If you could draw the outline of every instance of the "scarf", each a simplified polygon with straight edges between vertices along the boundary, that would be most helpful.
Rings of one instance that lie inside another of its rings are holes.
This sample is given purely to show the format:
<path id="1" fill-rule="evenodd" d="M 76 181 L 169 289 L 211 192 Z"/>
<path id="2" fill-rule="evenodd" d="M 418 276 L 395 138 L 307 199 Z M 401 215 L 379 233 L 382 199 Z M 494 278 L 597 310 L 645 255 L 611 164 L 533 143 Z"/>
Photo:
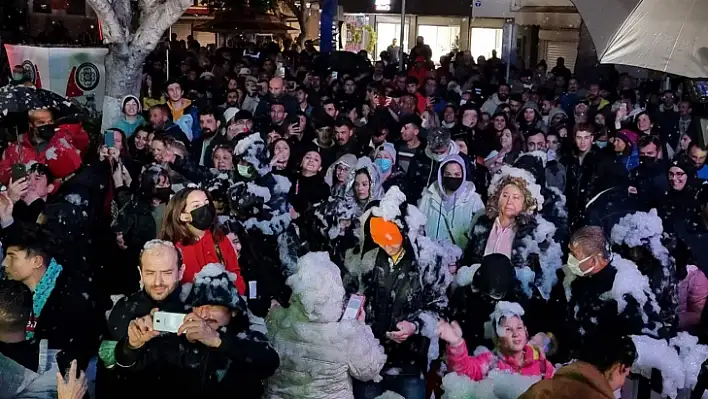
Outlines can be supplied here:
<path id="1" fill-rule="evenodd" d="M 35 328 L 42 311 L 54 288 L 58 278 L 63 269 L 61 265 L 57 263 L 55 259 L 52 258 L 50 264 L 35 290 L 33 294 L 33 312 L 27 327 L 26 330 L 26 339 L 29 340 L 34 338 Z"/>

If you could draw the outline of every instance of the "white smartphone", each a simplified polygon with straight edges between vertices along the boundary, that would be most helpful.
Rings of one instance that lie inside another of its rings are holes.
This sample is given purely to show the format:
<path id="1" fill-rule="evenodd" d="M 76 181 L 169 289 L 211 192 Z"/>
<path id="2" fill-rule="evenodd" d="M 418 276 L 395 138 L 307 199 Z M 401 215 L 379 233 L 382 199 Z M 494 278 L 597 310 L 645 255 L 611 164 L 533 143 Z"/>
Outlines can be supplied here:
<path id="1" fill-rule="evenodd" d="M 157 311 L 153 316 L 153 328 L 155 331 L 175 333 L 179 330 L 179 328 L 183 323 L 186 314 L 165 312 Z"/>
<path id="2" fill-rule="evenodd" d="M 338 73 L 337 71 L 333 71 L 331 74 L 332 79 L 336 80 L 337 78 L 338 80 Z"/>
<path id="3" fill-rule="evenodd" d="M 365 301 L 365 297 L 361 295 L 356 294 L 352 294 L 350 297 L 343 315 L 341 320 L 350 320 L 356 318 L 360 310 L 363 306 Z"/>

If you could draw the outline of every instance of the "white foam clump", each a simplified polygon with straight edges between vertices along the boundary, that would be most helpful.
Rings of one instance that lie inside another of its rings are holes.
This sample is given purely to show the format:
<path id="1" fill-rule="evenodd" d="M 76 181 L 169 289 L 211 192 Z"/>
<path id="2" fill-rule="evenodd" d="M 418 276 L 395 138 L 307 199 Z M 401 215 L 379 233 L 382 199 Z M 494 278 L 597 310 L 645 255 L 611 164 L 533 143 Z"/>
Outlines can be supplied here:
<path id="1" fill-rule="evenodd" d="M 491 370 L 484 380 L 477 382 L 470 380 L 467 376 L 455 373 L 450 373 L 443 377 L 443 388 L 445 392 L 442 399 L 467 399 L 471 398 L 490 399 L 516 399 L 529 389 L 532 385 L 540 380 L 540 376 L 523 376 L 519 374 L 511 373 L 498 370 Z"/>
<path id="2" fill-rule="evenodd" d="M 372 212 L 374 216 L 381 217 L 388 221 L 393 221 L 401 215 L 400 205 L 406 201 L 406 196 L 401 191 L 398 186 L 392 186 L 386 193 L 380 202 L 379 206 L 374 208 Z"/>
<path id="3" fill-rule="evenodd" d="M 544 299 L 549 300 L 552 288 L 557 282 L 557 270 L 561 269 L 563 264 L 562 257 L 563 255 L 561 246 L 553 238 L 556 232 L 556 226 L 539 215 L 534 218 L 538 224 L 534 230 L 532 235 L 523 239 L 523 245 L 521 248 L 521 256 L 526 260 L 530 254 L 539 254 L 539 263 L 543 271 L 540 286 L 537 285 L 540 293 Z M 530 269 L 519 272 L 517 267 L 517 275 L 522 274 L 520 279 L 524 284 L 523 288 L 527 296 L 531 296 L 531 287 L 534 283 L 535 279 L 535 273 Z M 541 250 L 539 243 L 549 243 L 547 250 Z"/>
<path id="4" fill-rule="evenodd" d="M 521 284 L 521 288 L 525 295 L 530 298 L 533 294 L 532 289 L 535 279 L 535 273 L 528 265 L 523 267 L 516 267 L 515 270 L 516 277 Z"/>
<path id="5" fill-rule="evenodd" d="M 648 378 L 651 376 L 652 369 L 656 369 L 661 372 L 663 389 L 662 394 L 671 398 L 676 398 L 679 389 L 685 388 L 686 377 L 683 362 L 679 357 L 675 349 L 668 344 L 665 340 L 659 340 L 643 335 L 633 335 L 631 338 L 637 350 L 637 357 L 632 367 L 633 372 L 639 373 Z"/>
<path id="6" fill-rule="evenodd" d="M 390 391 L 386 391 L 381 395 L 378 396 L 374 399 L 405 399 L 404 397 L 394 392 Z"/>
<path id="7" fill-rule="evenodd" d="M 627 303 L 624 295 L 630 295 L 638 302 L 640 311 L 643 309 L 648 300 L 651 300 L 654 310 L 658 313 L 660 310 L 653 293 L 650 287 L 648 278 L 641 274 L 634 262 L 624 259 L 615 253 L 611 265 L 617 269 L 617 273 L 611 290 L 601 295 L 600 298 L 604 300 L 613 299 L 618 303 L 618 313 L 622 313 L 625 310 Z M 642 311 L 642 317 L 645 322 L 649 319 L 646 313 Z"/>
<path id="8" fill-rule="evenodd" d="M 678 355 L 683 364 L 685 375 L 685 387 L 693 389 L 696 385 L 702 365 L 708 358 L 708 345 L 698 345 L 698 338 L 685 332 L 680 332 L 678 335 L 670 340 L 670 344 L 678 350 Z"/>
<path id="9" fill-rule="evenodd" d="M 479 264 L 475 264 L 471 266 L 463 266 L 458 269 L 455 278 L 455 284 L 460 287 L 468 286 L 472 284 L 475 275 L 477 271 L 481 265 Z"/>
<path id="10" fill-rule="evenodd" d="M 625 216 L 612 228 L 611 237 L 612 241 L 617 244 L 625 244 L 630 247 L 636 247 L 643 246 L 648 243 L 652 254 L 665 266 L 670 265 L 670 255 L 668 249 L 662 244 L 661 239 L 663 232 L 662 222 L 655 208 L 647 212 L 637 212 Z"/>
<path id="11" fill-rule="evenodd" d="M 265 203 L 269 202 L 271 198 L 271 194 L 269 189 L 251 182 L 247 182 L 247 192 L 256 196 L 263 198 Z"/>
<path id="12" fill-rule="evenodd" d="M 496 304 L 494 311 L 490 315 L 490 319 L 493 323 L 493 327 L 497 329 L 497 336 L 504 336 L 504 328 L 500 324 L 501 319 L 503 318 L 516 316 L 520 318 L 525 314 L 525 312 L 522 306 L 515 302 L 501 301 Z"/>

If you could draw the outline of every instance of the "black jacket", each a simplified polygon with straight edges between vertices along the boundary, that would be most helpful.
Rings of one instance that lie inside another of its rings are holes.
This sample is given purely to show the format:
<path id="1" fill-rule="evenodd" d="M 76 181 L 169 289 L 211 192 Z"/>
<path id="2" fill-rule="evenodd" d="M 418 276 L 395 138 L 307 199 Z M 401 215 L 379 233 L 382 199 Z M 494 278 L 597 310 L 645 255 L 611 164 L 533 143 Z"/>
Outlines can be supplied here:
<path id="1" fill-rule="evenodd" d="M 199 343 L 191 343 L 182 336 L 167 333 L 153 339 L 140 349 L 132 351 L 127 344 L 127 329 L 130 321 L 148 314 L 152 308 L 178 313 L 188 313 L 179 298 L 180 290 L 176 289 L 165 301 L 156 302 L 143 291 L 122 299 L 116 305 L 111 314 L 109 323 L 113 337 L 118 343 L 115 349 L 115 355 L 118 366 L 114 371 L 118 373 L 125 396 L 110 396 L 115 398 L 124 397 L 144 398 L 153 397 L 229 397 L 238 386 L 239 397 L 258 398 L 262 392 L 260 380 L 271 375 L 279 365 L 278 355 L 270 346 L 263 335 L 252 331 L 236 331 L 242 326 L 240 320 L 233 325 L 220 332 L 222 343 L 219 348 L 209 348 Z"/>
<path id="2" fill-rule="evenodd" d="M 84 366 L 88 364 L 89 359 L 97 353 L 100 339 L 106 328 L 104 314 L 100 311 L 97 301 L 88 281 L 84 281 L 83 277 L 72 272 L 70 267 L 64 266 L 56 281 L 55 285 L 37 321 L 35 328 L 35 340 L 47 339 L 49 349 L 62 349 L 71 359 L 77 359 L 78 363 Z"/>
<path id="3" fill-rule="evenodd" d="M 659 332 L 654 337 L 662 337 L 665 332 L 659 315 L 651 305 L 657 303 L 648 299 L 642 308 L 637 299 L 629 295 L 624 296 L 626 304 L 622 312 L 619 311 L 619 305 L 615 299 L 602 297 L 606 293 L 612 290 L 618 270 L 610 264 L 599 272 L 588 277 L 576 278 L 571 284 L 570 288 L 571 298 L 567 300 L 562 286 L 558 286 L 553 299 L 558 301 L 559 309 L 563 309 L 565 314 L 554 318 L 557 324 L 553 331 L 558 337 L 561 352 L 559 356 L 572 356 L 583 344 L 588 337 L 598 334 L 614 334 L 618 336 L 639 335 L 648 335 L 647 330 Z M 643 313 L 647 314 L 647 321 L 643 321 Z"/>

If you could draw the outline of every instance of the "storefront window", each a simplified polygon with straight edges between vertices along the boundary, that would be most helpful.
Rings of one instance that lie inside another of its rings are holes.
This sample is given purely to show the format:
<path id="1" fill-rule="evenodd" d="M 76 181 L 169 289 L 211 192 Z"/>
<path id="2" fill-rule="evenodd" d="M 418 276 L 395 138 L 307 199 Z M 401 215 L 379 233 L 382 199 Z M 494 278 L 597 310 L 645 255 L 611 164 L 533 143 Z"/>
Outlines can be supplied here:
<path id="1" fill-rule="evenodd" d="M 432 51 L 432 60 L 437 63 L 441 57 L 448 54 L 454 49 L 459 48 L 459 36 L 460 30 L 459 26 L 446 26 L 420 25 L 418 29 L 418 35 L 424 37 L 425 43 L 429 45 Z"/>
<path id="2" fill-rule="evenodd" d="M 397 45 L 400 45 L 400 24 L 390 23 L 377 23 L 377 48 L 375 58 L 379 59 L 378 55 L 382 52 L 387 50 L 387 49 L 392 43 L 393 39 L 397 39 Z M 408 53 L 410 49 L 408 45 L 408 39 L 409 31 L 407 23 L 404 29 L 404 39 L 403 47 L 405 52 Z"/>
<path id="3" fill-rule="evenodd" d="M 492 54 L 492 50 L 496 50 L 498 55 L 501 56 L 503 32 L 503 29 L 485 28 L 472 28 L 470 45 L 470 50 L 472 55 L 476 60 L 479 56 L 483 56 L 487 59 L 491 58 Z"/>

